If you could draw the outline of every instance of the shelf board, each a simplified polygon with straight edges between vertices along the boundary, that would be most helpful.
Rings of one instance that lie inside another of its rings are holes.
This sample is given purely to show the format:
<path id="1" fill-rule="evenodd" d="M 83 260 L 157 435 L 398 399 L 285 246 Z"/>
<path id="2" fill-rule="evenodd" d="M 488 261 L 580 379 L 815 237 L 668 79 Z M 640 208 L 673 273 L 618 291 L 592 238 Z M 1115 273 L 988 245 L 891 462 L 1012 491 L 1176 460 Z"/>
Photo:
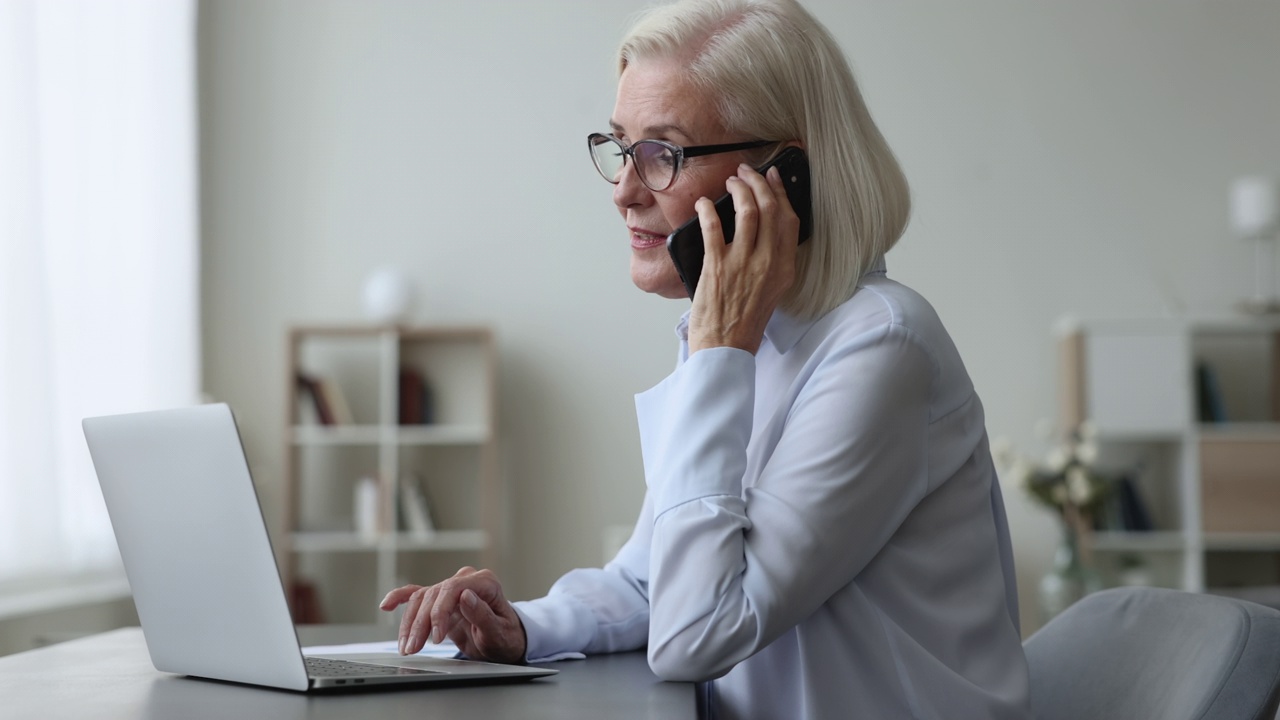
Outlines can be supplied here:
<path id="1" fill-rule="evenodd" d="M 327 532 L 296 532 L 291 535 L 294 552 L 345 552 L 376 551 L 379 547 L 377 538 L 352 532 L 331 531 Z"/>
<path id="2" fill-rule="evenodd" d="M 1215 532 L 1213 533 L 1205 533 L 1203 537 L 1204 546 L 1206 550 L 1231 550 L 1280 551 L 1280 533 L 1231 533 Z"/>
<path id="3" fill-rule="evenodd" d="M 1274 422 L 1227 422 L 1223 423 L 1201 423 L 1196 427 L 1202 439 L 1237 439 L 1280 440 L 1280 423 Z"/>
<path id="4" fill-rule="evenodd" d="M 1103 442 L 1124 443 L 1179 443 L 1185 438 L 1185 432 L 1181 430 L 1171 429 L 1152 430 L 1138 429 L 1115 429 L 1099 427 L 1097 436 L 1098 440 Z"/>
<path id="5" fill-rule="evenodd" d="M 445 425 L 401 426 L 397 431 L 398 445 L 451 445 L 482 444 L 489 439 L 487 428 L 481 424 L 451 424 Z"/>
<path id="6" fill-rule="evenodd" d="M 292 534 L 293 552 L 367 552 L 383 550 L 442 551 L 482 551 L 488 544 L 488 534 L 482 530 L 441 530 L 428 535 L 420 535 L 403 532 L 370 537 L 352 532 L 300 532 Z"/>
<path id="7" fill-rule="evenodd" d="M 1106 552 L 1149 552 L 1156 551 L 1179 552 L 1186 548 L 1186 542 L 1182 533 L 1174 531 L 1129 532 L 1121 531 L 1104 531 L 1094 533 L 1092 537 L 1092 550 Z"/>
<path id="8" fill-rule="evenodd" d="M 1102 552 L 1120 552 L 1183 551 L 1189 546 L 1181 532 L 1171 531 L 1138 532 L 1106 531 L 1093 533 L 1092 538 L 1092 549 Z M 1218 533 L 1203 533 L 1202 542 L 1203 550 L 1280 551 L 1280 533 Z"/>
<path id="9" fill-rule="evenodd" d="M 295 445 L 378 445 L 383 444 L 406 445 L 479 445 L 489 440 L 488 429 L 482 424 L 437 424 L 416 426 L 346 425 L 300 425 L 292 427 L 291 442 Z"/>
<path id="10" fill-rule="evenodd" d="M 395 535 L 394 541 L 395 549 L 400 550 L 472 551 L 484 550 L 488 545 L 488 534 L 482 530 L 452 530 L 450 531 L 439 531 L 425 536 L 402 532 Z"/>

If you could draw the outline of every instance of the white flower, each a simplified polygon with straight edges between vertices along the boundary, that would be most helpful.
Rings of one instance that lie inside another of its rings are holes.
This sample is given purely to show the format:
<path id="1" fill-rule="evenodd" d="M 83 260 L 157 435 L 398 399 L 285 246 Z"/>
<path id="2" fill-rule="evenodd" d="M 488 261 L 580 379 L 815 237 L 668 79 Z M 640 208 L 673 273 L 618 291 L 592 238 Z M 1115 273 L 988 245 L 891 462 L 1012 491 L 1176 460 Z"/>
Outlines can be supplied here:
<path id="1" fill-rule="evenodd" d="M 1066 480 L 1067 496 L 1074 505 L 1083 506 L 1091 500 L 1093 495 L 1093 488 L 1087 472 L 1081 467 L 1076 466 L 1067 471 Z"/>
<path id="2" fill-rule="evenodd" d="M 1096 462 L 1099 452 L 1097 443 L 1091 440 L 1089 440 L 1079 444 L 1076 449 L 1076 457 L 1083 465 L 1091 465 Z"/>
<path id="3" fill-rule="evenodd" d="M 1051 474 L 1056 475 L 1062 472 L 1070 461 L 1070 456 L 1066 449 L 1060 446 L 1052 449 L 1045 458 L 1045 469 Z"/>

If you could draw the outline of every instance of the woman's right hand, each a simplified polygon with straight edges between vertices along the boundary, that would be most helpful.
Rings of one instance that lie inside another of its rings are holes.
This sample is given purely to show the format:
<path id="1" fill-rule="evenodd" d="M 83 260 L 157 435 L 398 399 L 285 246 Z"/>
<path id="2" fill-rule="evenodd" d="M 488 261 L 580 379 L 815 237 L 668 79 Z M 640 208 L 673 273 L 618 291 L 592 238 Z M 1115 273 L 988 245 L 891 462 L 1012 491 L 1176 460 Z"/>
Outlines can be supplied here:
<path id="1" fill-rule="evenodd" d="M 800 221 L 791 205 L 778 169 L 772 168 L 763 176 L 744 163 L 726 182 L 726 188 L 733 197 L 736 229 L 732 243 L 725 244 L 721 222 L 713 202 L 708 198 L 700 198 L 695 204 L 704 238 L 704 263 L 689 317 L 688 344 L 690 355 L 708 347 L 735 347 L 756 354 L 762 341 L 765 329 L 777 306 L 795 280 Z"/>
<path id="2" fill-rule="evenodd" d="M 499 579 L 490 571 L 464 567 L 451 578 L 431 586 L 407 585 L 391 591 L 380 604 L 382 611 L 391 611 L 402 604 L 406 605 L 399 631 L 399 651 L 403 656 L 419 652 L 427 641 L 438 643 L 448 636 L 468 658 L 506 663 L 524 662 L 527 645 L 523 624 L 511 604 L 505 599 Z"/>

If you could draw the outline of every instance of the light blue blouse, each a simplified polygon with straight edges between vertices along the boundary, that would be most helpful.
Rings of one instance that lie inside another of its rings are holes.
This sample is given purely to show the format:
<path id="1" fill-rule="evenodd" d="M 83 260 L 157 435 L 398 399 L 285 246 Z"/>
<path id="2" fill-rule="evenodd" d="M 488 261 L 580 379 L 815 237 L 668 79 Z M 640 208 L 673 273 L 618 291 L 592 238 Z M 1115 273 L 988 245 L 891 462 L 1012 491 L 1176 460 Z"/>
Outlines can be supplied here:
<path id="1" fill-rule="evenodd" d="M 1030 718 L 1027 667 L 1020 640 L 1014 570 L 1004 510 L 988 446 L 982 407 L 955 347 L 931 306 L 919 295 L 886 277 L 882 263 L 864 277 L 852 299 L 816 321 L 798 321 L 779 311 L 772 317 L 757 355 L 731 348 L 707 349 L 687 357 L 687 314 L 679 326 L 680 361 L 671 376 L 636 399 L 648 492 L 632 538 L 604 569 L 575 569 L 559 579 L 545 598 L 514 604 L 526 628 L 529 658 L 567 651 L 594 653 L 647 648 L 652 669 L 666 680 L 702 681 L 709 712 L 715 718 Z"/>

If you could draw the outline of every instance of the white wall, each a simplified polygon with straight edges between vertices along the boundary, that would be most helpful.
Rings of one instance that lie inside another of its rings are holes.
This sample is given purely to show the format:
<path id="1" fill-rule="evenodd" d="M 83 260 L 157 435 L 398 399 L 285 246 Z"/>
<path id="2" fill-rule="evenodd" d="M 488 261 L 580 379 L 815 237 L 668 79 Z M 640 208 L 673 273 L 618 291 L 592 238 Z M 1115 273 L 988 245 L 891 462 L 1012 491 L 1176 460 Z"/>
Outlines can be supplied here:
<path id="1" fill-rule="evenodd" d="M 446 1 L 222 0 L 202 3 L 200 21 L 205 387 L 237 408 L 270 518 L 281 518 L 284 406 L 284 332 L 290 323 L 358 320 L 360 283 L 373 268 L 389 264 L 409 269 L 420 286 L 420 323 L 491 323 L 500 337 L 504 463 L 512 491 L 512 541 L 504 575 L 514 598 L 540 594 L 561 571 L 598 562 L 602 528 L 632 521 L 644 493 L 631 396 L 662 378 L 675 360 L 672 326 L 685 305 L 642 295 L 628 284 L 626 237 L 605 185 L 589 166 L 583 136 L 605 126 L 612 104 L 611 52 L 637 3 L 628 0 Z M 1252 254 L 1226 233 L 1226 188 L 1231 177 L 1248 172 L 1280 173 L 1280 98 L 1274 78 L 1280 63 L 1280 5 L 1269 0 L 881 1 L 810 0 L 808 7 L 833 30 L 851 57 L 870 105 L 913 184 L 917 208 L 907 235 L 889 259 L 890 274 L 929 297 L 954 335 L 987 408 L 989 430 L 1030 448 L 1034 422 L 1055 413 L 1053 322 L 1062 312 L 1112 316 L 1225 311 L 1247 292 Z M 1035 626 L 1031 592 L 1055 541 L 1053 520 L 1007 489 L 1027 625 Z"/>

